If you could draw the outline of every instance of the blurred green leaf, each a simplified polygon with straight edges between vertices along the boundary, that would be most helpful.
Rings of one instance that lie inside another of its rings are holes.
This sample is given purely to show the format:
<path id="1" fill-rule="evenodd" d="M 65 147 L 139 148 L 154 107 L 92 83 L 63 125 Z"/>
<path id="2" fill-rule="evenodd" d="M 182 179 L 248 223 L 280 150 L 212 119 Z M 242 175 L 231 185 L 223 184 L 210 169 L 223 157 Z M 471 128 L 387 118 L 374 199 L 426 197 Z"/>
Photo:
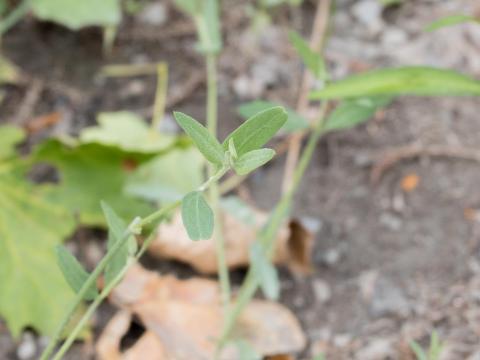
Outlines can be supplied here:
<path id="1" fill-rule="evenodd" d="M 128 177 L 137 166 L 151 159 L 152 155 L 142 154 L 133 154 L 127 153 L 118 148 L 95 143 L 69 145 L 57 139 L 52 139 L 43 143 L 36 149 L 35 156 L 37 161 L 47 163 L 55 166 L 59 173 L 60 180 L 58 185 L 45 185 L 49 201 L 62 206 L 79 215 L 79 219 L 82 224 L 104 226 L 105 220 L 98 201 L 102 199 L 110 204 L 123 218 L 132 219 L 136 216 L 145 216 L 154 210 L 151 206 L 140 200 L 123 193 Z"/>
<path id="2" fill-rule="evenodd" d="M 18 337 L 23 329 L 28 326 L 46 335 L 52 335 L 64 315 L 59 309 L 64 309 L 72 302 L 74 295 L 56 264 L 54 247 L 62 242 L 74 230 L 74 219 L 69 211 L 46 200 L 43 186 L 37 186 L 26 180 L 26 174 L 30 168 L 28 161 L 15 155 L 14 146 L 24 138 L 23 132 L 10 126 L 0 126 L 0 274 L 1 293 L 0 300 L 0 316 L 4 318 L 9 329 L 14 337 Z"/>
<path id="3" fill-rule="evenodd" d="M 0 160 L 3 160 L 16 154 L 15 146 L 21 142 L 25 139 L 25 135 L 24 131 L 20 128 L 14 126 L 8 125 L 0 125 Z"/>
<path id="4" fill-rule="evenodd" d="M 193 191 L 186 195 L 182 200 L 181 211 L 183 223 L 191 240 L 205 240 L 211 238 L 214 226 L 214 216 L 213 212 L 208 204 L 205 200 L 202 193 L 198 191 Z"/>
<path id="5" fill-rule="evenodd" d="M 13 84 L 17 83 L 20 79 L 20 72 L 16 66 L 4 57 L 0 55 L 0 85 L 5 84 Z"/>
<path id="6" fill-rule="evenodd" d="M 322 56 L 316 52 L 311 49 L 309 45 L 298 33 L 294 31 L 289 31 L 289 39 L 292 44 L 296 50 L 298 54 L 306 66 L 312 73 L 316 78 L 321 80 L 325 80 L 327 76 L 326 73 L 326 66 Z"/>
<path id="7" fill-rule="evenodd" d="M 262 358 L 248 342 L 244 340 L 238 340 L 234 342 L 237 348 L 239 360 L 261 360 Z"/>
<path id="8" fill-rule="evenodd" d="M 192 139 L 199 150 L 205 157 L 210 162 L 217 165 L 222 165 L 224 160 L 224 154 L 225 152 L 218 140 L 213 137 L 206 128 L 193 118 L 180 112 L 174 112 L 175 119 L 182 128 Z"/>
<path id="9" fill-rule="evenodd" d="M 326 131 L 331 130 L 347 129 L 357 125 L 370 119 L 379 109 L 384 107 L 391 103 L 393 97 L 385 96 L 376 96 L 378 97 L 362 98 L 355 98 L 342 101 L 328 117 L 324 128 Z"/>
<path id="10" fill-rule="evenodd" d="M 443 349 L 443 345 L 439 338 L 438 333 L 434 330 L 431 335 L 429 350 L 429 360 L 437 360 L 439 359 Z"/>
<path id="11" fill-rule="evenodd" d="M 402 68 L 393 68 L 376 70 L 355 75 L 328 85 L 323 89 L 312 92 L 310 98 L 315 99 L 329 99 L 348 98 L 381 95 L 417 95 L 422 96 L 453 95 L 480 95 L 480 82 L 469 77 L 454 71 L 440 69 L 427 67 L 404 67 Z"/>
<path id="12" fill-rule="evenodd" d="M 228 143 L 231 138 L 234 140 L 235 146 L 239 157 L 246 153 L 260 148 L 270 140 L 286 122 L 287 118 L 287 112 L 281 107 L 275 107 L 263 111 L 252 116 L 229 135 L 222 144 L 225 151 L 228 150 Z"/>
<path id="13" fill-rule="evenodd" d="M 148 162 L 143 164 L 130 175 L 126 183 L 125 190 L 127 194 L 148 200 L 163 203 L 171 202 L 179 200 L 187 193 L 197 188 L 201 185 L 203 180 L 202 169 L 202 157 L 198 150 L 192 146 L 186 149 L 179 148 L 171 151 L 164 155 L 159 155 Z"/>
<path id="14" fill-rule="evenodd" d="M 137 244 L 134 236 L 130 236 L 128 240 L 116 253 L 108 264 L 105 270 L 105 283 L 110 284 L 124 268 L 127 264 L 129 257 L 135 254 L 137 248 Z M 108 227 L 108 234 L 107 251 L 110 251 L 116 244 L 122 240 L 127 230 L 127 225 L 106 202 L 102 201 L 101 205 Z"/>
<path id="15" fill-rule="evenodd" d="M 120 112 L 100 113 L 97 118 L 99 125 L 85 128 L 80 134 L 80 140 L 84 143 L 97 143 L 107 145 L 116 146 L 124 151 L 146 153 L 160 153 L 170 149 L 175 143 L 175 137 L 151 131 L 142 118 L 133 113 L 125 111 Z"/>
<path id="16" fill-rule="evenodd" d="M 56 251 L 57 263 L 63 274 L 65 279 L 75 293 L 79 292 L 86 281 L 88 279 L 89 275 L 78 261 L 65 247 L 61 245 L 56 245 Z M 98 293 L 95 283 L 88 291 L 84 296 L 84 300 L 91 300 L 95 299 Z"/>
<path id="17" fill-rule="evenodd" d="M 237 159 L 235 161 L 233 165 L 235 172 L 239 175 L 245 175 L 263 165 L 272 159 L 275 154 L 275 150 L 265 148 L 261 149 L 253 150 L 244 154 Z"/>
<path id="18" fill-rule="evenodd" d="M 280 104 L 273 102 L 260 100 L 256 100 L 251 102 L 242 104 L 237 109 L 238 113 L 244 118 L 247 119 L 262 111 L 275 107 L 278 107 Z M 309 126 L 308 121 L 294 110 L 288 107 L 284 107 L 288 115 L 287 120 L 283 126 L 282 126 L 281 130 L 288 133 L 293 132 L 300 130 L 307 129 Z"/>
<path id="19" fill-rule="evenodd" d="M 199 51 L 206 53 L 216 53 L 221 50 L 222 44 L 221 35 L 220 31 L 219 10 L 218 0 L 174 0 L 174 3 L 182 10 L 192 17 L 197 27 L 197 31 L 199 39 Z"/>
<path id="20" fill-rule="evenodd" d="M 231 215 L 241 221 L 245 224 L 251 226 L 256 226 L 256 215 L 252 210 L 250 206 L 237 196 L 228 196 L 220 199 L 220 206 Z"/>
<path id="21" fill-rule="evenodd" d="M 119 23 L 121 19 L 121 9 L 119 0 L 53 0 L 36 0 L 31 3 L 33 13 L 40 19 L 51 21 L 61 24 L 73 30 L 88 26 L 99 25 L 97 26 L 115 25 Z"/>
<path id="22" fill-rule="evenodd" d="M 417 359 L 418 360 L 429 360 L 427 355 L 420 345 L 414 341 L 413 340 L 410 344 L 410 346 L 415 355 Z"/>
<path id="23" fill-rule="evenodd" d="M 469 22 L 473 22 L 480 23 L 480 19 L 472 16 L 464 15 L 451 15 L 453 16 L 448 16 L 437 20 L 429 24 L 425 29 L 425 31 L 429 31 L 429 32 L 437 30 L 441 28 L 452 26 Z"/>
<path id="24" fill-rule="evenodd" d="M 253 274 L 257 279 L 263 292 L 268 299 L 277 300 L 280 293 L 280 287 L 277 270 L 266 255 L 263 247 L 259 242 L 254 242 L 250 249 L 250 258 Z"/>

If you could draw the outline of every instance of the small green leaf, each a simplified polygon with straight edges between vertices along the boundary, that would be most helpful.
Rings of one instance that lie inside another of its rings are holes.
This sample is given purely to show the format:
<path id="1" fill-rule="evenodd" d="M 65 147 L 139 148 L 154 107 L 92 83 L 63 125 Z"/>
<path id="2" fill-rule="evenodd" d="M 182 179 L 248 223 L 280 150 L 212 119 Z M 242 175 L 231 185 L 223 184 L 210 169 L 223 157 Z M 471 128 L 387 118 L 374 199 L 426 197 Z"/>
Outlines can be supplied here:
<path id="1" fill-rule="evenodd" d="M 231 155 L 234 159 L 238 158 L 238 155 L 235 146 L 233 138 L 231 138 L 229 139 L 228 148 Z"/>
<path id="2" fill-rule="evenodd" d="M 434 330 L 431 335 L 428 360 L 437 360 L 439 359 L 443 349 L 443 345 L 439 338 L 438 333 Z"/>
<path id="3" fill-rule="evenodd" d="M 231 138 L 233 138 L 236 148 L 238 156 L 240 157 L 247 152 L 261 148 L 265 144 L 272 138 L 285 123 L 287 119 L 287 112 L 281 107 L 275 107 L 263 111 L 251 117 L 230 134 L 225 140 L 223 144 L 224 151 L 228 150 L 228 144 Z"/>
<path id="4" fill-rule="evenodd" d="M 480 95 L 480 81 L 475 80 L 458 72 L 428 67 L 404 67 L 402 68 L 391 68 L 371 71 L 355 75 L 331 84 L 320 90 L 315 91 L 310 94 L 310 99 L 328 99 L 349 98 L 380 95 L 404 95 L 433 96 L 446 95 L 457 96 Z"/>
<path id="5" fill-rule="evenodd" d="M 89 275 L 84 269 L 83 267 L 77 260 L 65 247 L 61 245 L 56 245 L 56 252 L 57 262 L 63 274 L 65 279 L 74 292 L 77 293 L 79 292 L 87 279 L 88 279 Z M 98 293 L 95 283 L 88 291 L 84 296 L 84 300 L 88 300 L 87 301 L 95 299 Z"/>
<path id="6" fill-rule="evenodd" d="M 386 96 L 377 96 L 379 97 L 361 98 L 349 99 L 345 100 L 341 103 L 335 109 L 328 117 L 326 121 L 325 130 L 332 130 L 347 129 L 366 121 L 372 117 L 377 110 L 388 105 L 392 101 L 392 97 Z"/>
<path id="7" fill-rule="evenodd" d="M 224 154 L 225 152 L 220 143 L 210 134 L 208 130 L 197 121 L 191 117 L 180 112 L 174 112 L 175 119 L 182 128 L 192 139 L 201 153 L 204 155 L 207 160 L 216 165 L 222 165 L 224 160 Z"/>
<path id="8" fill-rule="evenodd" d="M 280 104 L 270 101 L 256 100 L 251 102 L 245 103 L 241 105 L 236 109 L 239 115 L 246 119 L 247 119 L 262 111 L 275 107 L 280 106 Z M 287 112 L 288 116 L 287 120 L 283 126 L 282 126 L 281 130 L 288 133 L 293 132 L 300 130 L 307 129 L 309 126 L 308 121 L 294 110 L 288 107 L 284 107 Z"/>
<path id="9" fill-rule="evenodd" d="M 213 212 L 204 198 L 202 193 L 198 191 L 188 193 L 183 199 L 181 207 L 182 220 L 190 239 L 195 240 L 209 239 L 212 235 L 214 226 L 214 217 Z"/>
<path id="10" fill-rule="evenodd" d="M 425 352 L 422 348 L 417 342 L 413 341 L 410 344 L 410 346 L 413 352 L 415 353 L 417 360 L 429 360 Z"/>
<path id="11" fill-rule="evenodd" d="M 105 283 L 108 284 L 122 271 L 127 264 L 129 258 L 137 251 L 137 244 L 134 236 L 130 236 L 128 240 L 116 253 L 105 269 Z M 125 223 L 108 204 L 102 201 L 101 206 L 108 225 L 108 234 L 107 251 L 110 251 L 114 247 L 116 243 L 122 240 L 126 233 L 127 227 Z"/>
<path id="12" fill-rule="evenodd" d="M 263 292 L 268 299 L 277 300 L 280 293 L 280 287 L 277 270 L 267 257 L 264 249 L 260 243 L 256 242 L 250 247 L 250 258 L 253 274 L 257 279 Z"/>
<path id="13" fill-rule="evenodd" d="M 289 39 L 292 44 L 295 48 L 298 54 L 306 66 L 318 80 L 325 80 L 327 76 L 326 73 L 326 67 L 323 59 L 321 55 L 311 49 L 307 42 L 295 31 L 289 31 Z"/>
<path id="14" fill-rule="evenodd" d="M 425 31 L 431 32 L 439 29 L 442 28 L 455 25 L 469 22 L 473 22 L 480 23 L 480 19 L 475 17 L 466 15 L 460 15 L 454 15 L 445 17 L 437 20 L 429 24 L 425 29 Z"/>
<path id="15" fill-rule="evenodd" d="M 237 174 L 241 175 L 245 175 L 268 162 L 273 158 L 275 154 L 275 150 L 265 148 L 263 149 L 253 150 L 240 156 L 234 163 L 234 169 Z"/>

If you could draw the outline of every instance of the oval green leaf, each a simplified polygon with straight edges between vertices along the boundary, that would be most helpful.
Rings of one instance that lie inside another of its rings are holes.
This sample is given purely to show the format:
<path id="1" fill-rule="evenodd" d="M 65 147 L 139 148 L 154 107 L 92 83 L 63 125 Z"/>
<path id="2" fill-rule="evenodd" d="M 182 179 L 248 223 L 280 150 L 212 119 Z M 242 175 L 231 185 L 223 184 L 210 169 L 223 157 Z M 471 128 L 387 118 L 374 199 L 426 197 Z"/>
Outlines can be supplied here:
<path id="1" fill-rule="evenodd" d="M 174 112 L 175 119 L 182 128 L 192 139 L 199 150 L 205 157 L 210 162 L 217 165 L 222 165 L 224 160 L 224 154 L 225 152 L 220 143 L 210 134 L 208 130 L 197 121 L 191 117 L 181 112 Z"/>
<path id="2" fill-rule="evenodd" d="M 204 198 L 202 193 L 198 191 L 188 193 L 183 199 L 181 207 L 181 212 L 183 223 L 191 240 L 205 240 L 211 238 L 214 226 L 214 215 L 212 210 Z"/>
<path id="3" fill-rule="evenodd" d="M 78 261 L 65 247 L 61 245 L 57 245 L 55 249 L 56 251 L 57 263 L 62 272 L 65 279 L 69 285 L 74 291 L 75 293 L 79 292 L 87 279 L 88 279 L 89 275 L 84 269 L 82 265 Z M 83 299 L 88 301 L 95 299 L 98 293 L 95 283 L 87 292 Z"/>
<path id="4" fill-rule="evenodd" d="M 317 79 L 321 80 L 325 80 L 327 76 L 326 73 L 326 67 L 323 59 L 321 55 L 311 49 L 309 45 L 298 33 L 294 31 L 289 31 L 289 39 L 292 44 L 305 65 L 312 73 Z"/>
<path id="5" fill-rule="evenodd" d="M 250 118 L 241 125 L 226 138 L 223 144 L 224 151 L 228 150 L 228 144 L 231 138 L 233 138 L 238 156 L 240 157 L 250 151 L 255 150 L 260 148 L 270 140 L 286 122 L 288 116 L 286 111 L 281 107 L 274 107 L 256 114 Z"/>
<path id="6" fill-rule="evenodd" d="M 315 91 L 310 94 L 310 98 L 315 99 L 329 99 L 348 98 L 381 95 L 402 95 L 435 96 L 446 95 L 457 96 L 480 95 L 480 81 L 475 80 L 458 72 L 428 67 L 405 67 L 401 68 L 395 68 L 376 70 L 355 75 L 328 85 L 321 90 Z"/>
<path id="7" fill-rule="evenodd" d="M 245 175 L 247 174 L 271 160 L 275 154 L 275 150 L 264 148 L 266 149 L 253 150 L 243 155 L 234 161 L 234 168 L 235 172 L 239 175 Z"/>

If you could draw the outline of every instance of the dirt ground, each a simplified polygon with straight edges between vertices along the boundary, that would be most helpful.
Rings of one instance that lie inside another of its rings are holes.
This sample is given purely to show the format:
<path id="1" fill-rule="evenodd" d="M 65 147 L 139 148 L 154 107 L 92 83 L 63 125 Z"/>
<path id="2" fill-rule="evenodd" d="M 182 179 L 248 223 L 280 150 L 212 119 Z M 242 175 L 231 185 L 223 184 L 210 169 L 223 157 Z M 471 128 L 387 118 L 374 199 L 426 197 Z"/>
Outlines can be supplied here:
<path id="1" fill-rule="evenodd" d="M 480 137 L 479 100 L 472 98 L 447 98 L 435 99 L 406 97 L 396 100 L 387 110 L 365 125 L 344 132 L 328 134 L 319 145 L 295 202 L 293 214 L 316 229 L 313 273 L 306 277 L 295 276 L 282 269 L 282 301 L 299 317 L 309 340 L 308 348 L 297 359 L 311 359 L 313 355 L 324 352 L 328 359 L 413 359 L 408 343 L 414 339 L 426 345 L 434 328 L 445 344 L 441 360 L 480 359 Z M 194 30 L 178 12 L 165 6 L 169 18 L 158 25 L 146 24 L 138 15 L 125 19 L 110 57 L 103 56 L 100 30 L 89 29 L 74 33 L 51 24 L 41 24 L 27 18 L 5 37 L 2 46 L 6 55 L 26 73 L 23 85 L 7 87 L 7 98 L 0 107 L 3 121 L 23 124 L 33 117 L 54 111 L 62 112 L 63 120 L 51 129 L 35 135 L 33 142 L 52 133 L 74 132 L 95 121 L 96 112 L 123 109 L 149 116 L 155 85 L 155 78 L 102 79 L 95 75 L 102 64 L 165 61 L 170 63 L 170 110 L 175 109 L 203 118 L 204 85 L 202 59 L 192 48 Z M 326 57 L 335 79 L 360 69 L 415 64 L 450 67 L 480 79 L 480 25 L 463 25 L 430 33 L 422 30 L 432 20 L 454 13 L 478 13 L 480 8 L 476 1 L 446 0 L 442 1 L 412 0 L 376 13 L 376 0 L 337 1 Z M 257 97 L 281 101 L 294 107 L 302 68 L 287 42 L 286 29 L 292 27 L 309 35 L 315 6 L 307 1 L 300 9 L 276 11 L 273 23 L 259 34 L 252 32 L 241 1 L 225 1 L 225 50 L 220 62 L 220 133 L 225 134 L 241 122 L 235 111 L 236 105 Z M 270 210 L 279 196 L 285 159 L 281 157 L 246 182 L 251 196 L 259 207 Z M 0 323 L 0 359 L 22 358 L 19 350 L 31 333 L 14 343 Z M 157 264 L 147 258 L 148 265 L 167 271 L 190 273 L 187 267 L 172 263 Z M 78 345 L 68 358 L 86 358 L 87 346 Z M 95 326 L 100 329 L 111 310 L 105 306 Z M 408 189 L 402 182 L 418 178 L 418 185 Z M 381 161 L 395 159 L 387 168 Z"/>

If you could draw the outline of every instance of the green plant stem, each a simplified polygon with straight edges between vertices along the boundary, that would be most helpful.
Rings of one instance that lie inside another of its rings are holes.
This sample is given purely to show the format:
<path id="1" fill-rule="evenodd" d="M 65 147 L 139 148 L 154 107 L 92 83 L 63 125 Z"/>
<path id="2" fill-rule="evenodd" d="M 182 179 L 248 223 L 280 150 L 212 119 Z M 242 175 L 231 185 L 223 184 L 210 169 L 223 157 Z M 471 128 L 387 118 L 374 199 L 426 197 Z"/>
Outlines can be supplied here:
<path id="1" fill-rule="evenodd" d="M 289 211 L 292 201 L 307 167 L 311 160 L 316 145 L 324 130 L 324 121 L 328 105 L 325 101 L 321 106 L 319 116 L 315 127 L 313 131 L 310 135 L 306 146 L 302 153 L 300 161 L 295 169 L 292 185 L 289 189 L 282 197 L 273 212 L 266 227 L 261 232 L 258 240 L 266 250 L 270 258 L 274 249 L 274 242 L 275 236 Z M 246 277 L 233 306 L 230 310 L 227 316 L 222 334 L 218 343 L 217 353 L 220 353 L 230 336 L 238 317 L 253 297 L 259 286 L 259 282 L 254 275 L 251 266 Z"/>
<path id="2" fill-rule="evenodd" d="M 30 10 L 30 5 L 33 0 L 23 0 L 18 6 L 7 15 L 4 19 L 0 21 L 0 38 L 12 27 Z"/>
<path id="3" fill-rule="evenodd" d="M 220 195 L 218 178 L 210 184 L 210 190 L 209 194 L 210 200 L 210 204 L 214 213 L 215 223 L 213 237 L 215 245 L 218 267 L 219 279 L 221 290 L 222 301 L 226 315 L 229 310 L 231 291 L 229 273 L 226 259 L 225 242 L 223 231 L 223 227 L 220 209 Z M 217 80 L 216 55 L 212 53 L 206 53 L 207 80 L 207 128 L 212 136 L 217 137 L 217 100 L 218 96 L 217 91 Z M 210 164 L 208 170 L 211 179 L 215 171 L 215 166 Z"/>
<path id="4" fill-rule="evenodd" d="M 114 247 L 105 255 L 87 279 L 69 307 L 62 321 L 56 330 L 49 344 L 42 354 L 39 360 L 47 360 L 54 350 L 56 345 L 60 340 L 63 334 L 78 306 L 82 303 L 86 293 L 105 269 L 108 263 L 125 244 L 131 235 L 138 234 L 142 228 L 156 221 L 165 217 L 172 211 L 180 205 L 182 201 L 176 201 L 158 210 L 142 219 L 138 218 L 134 219 L 127 228 L 121 239 L 115 243 Z M 89 319 L 103 299 L 101 295 L 91 304 L 82 318 L 75 328 L 69 335 L 61 348 L 64 352 L 68 350 L 78 334 L 79 333 L 75 331 L 81 322 L 85 322 Z M 214 184 L 228 171 L 228 167 L 223 167 L 204 183 L 199 187 L 199 191 L 203 191 L 210 185 Z M 136 257 L 138 259 L 145 252 L 152 239 L 151 237 L 145 241 Z M 80 330 L 83 328 L 84 324 L 80 326 Z M 110 287 L 110 291 L 114 286 Z"/>

